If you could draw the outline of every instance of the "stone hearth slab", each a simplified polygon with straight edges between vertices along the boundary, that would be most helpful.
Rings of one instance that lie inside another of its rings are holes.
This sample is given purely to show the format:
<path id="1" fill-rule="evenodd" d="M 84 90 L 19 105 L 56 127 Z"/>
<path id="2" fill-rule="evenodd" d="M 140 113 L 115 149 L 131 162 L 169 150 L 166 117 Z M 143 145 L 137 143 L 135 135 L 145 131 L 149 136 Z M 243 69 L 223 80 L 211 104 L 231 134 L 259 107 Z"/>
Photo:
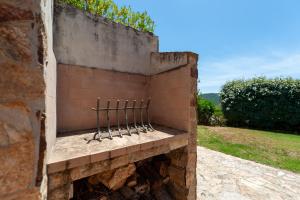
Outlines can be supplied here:
<path id="1" fill-rule="evenodd" d="M 170 151 L 188 145 L 188 136 L 187 132 L 164 127 L 155 127 L 155 132 L 142 133 L 138 134 L 134 133 L 130 136 L 124 134 L 122 138 L 116 136 L 112 139 L 106 138 L 101 141 L 93 140 L 89 141 L 87 140 L 92 138 L 94 133 L 92 132 L 71 135 L 58 137 L 56 143 L 48 161 L 47 168 L 49 174 L 58 172 L 88 164 L 113 158 L 132 154 L 132 153 L 157 147 L 162 147 L 162 153 L 165 153 L 166 148 L 170 150 Z"/>

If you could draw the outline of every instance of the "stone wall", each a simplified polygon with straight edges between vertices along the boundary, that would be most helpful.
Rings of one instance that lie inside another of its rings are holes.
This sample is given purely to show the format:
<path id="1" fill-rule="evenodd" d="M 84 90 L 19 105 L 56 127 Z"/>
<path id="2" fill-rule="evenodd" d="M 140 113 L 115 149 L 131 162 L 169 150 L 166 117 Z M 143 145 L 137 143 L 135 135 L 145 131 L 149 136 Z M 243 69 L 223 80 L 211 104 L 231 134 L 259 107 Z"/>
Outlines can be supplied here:
<path id="1" fill-rule="evenodd" d="M 48 114 L 51 109 L 47 109 L 46 102 L 47 97 L 53 96 L 48 105 L 55 106 L 55 86 L 50 93 L 49 89 L 51 84 L 55 83 L 55 66 L 54 55 L 50 56 L 52 46 L 47 46 L 51 40 L 51 36 L 47 31 L 51 32 L 51 7 L 52 1 L 16 0 L 1 0 L 0 5 L 0 67 L 1 71 L 0 78 L 0 173 L 0 199 L 36 199 L 45 198 L 46 191 L 45 168 L 46 151 L 47 147 L 46 141 L 46 137 L 49 139 L 48 150 L 55 141 L 55 108 L 47 120 Z M 52 130 L 51 135 L 48 135 L 48 130 Z"/>
<path id="2" fill-rule="evenodd" d="M 151 52 L 158 52 L 158 38 L 150 33 L 144 33 L 123 25 L 112 22 L 101 17 L 97 17 L 74 8 L 70 6 L 62 6 L 56 5 L 55 9 L 54 38 L 54 50 L 58 63 L 83 66 L 117 71 L 122 72 L 145 74 L 149 74 Z"/>
<path id="3" fill-rule="evenodd" d="M 189 53 L 189 57 L 188 57 L 190 69 L 190 92 L 189 96 L 190 104 L 189 110 L 190 118 L 189 124 L 190 122 L 189 131 L 190 135 L 189 139 L 189 143 L 186 149 L 187 155 L 186 175 L 185 173 L 186 180 L 186 187 L 189 188 L 187 199 L 196 199 L 197 197 L 197 193 L 196 189 L 197 183 L 196 175 L 197 153 L 197 110 L 196 112 L 197 106 L 197 102 L 196 97 L 197 93 L 198 67 L 197 69 L 198 56 L 197 54 Z"/>

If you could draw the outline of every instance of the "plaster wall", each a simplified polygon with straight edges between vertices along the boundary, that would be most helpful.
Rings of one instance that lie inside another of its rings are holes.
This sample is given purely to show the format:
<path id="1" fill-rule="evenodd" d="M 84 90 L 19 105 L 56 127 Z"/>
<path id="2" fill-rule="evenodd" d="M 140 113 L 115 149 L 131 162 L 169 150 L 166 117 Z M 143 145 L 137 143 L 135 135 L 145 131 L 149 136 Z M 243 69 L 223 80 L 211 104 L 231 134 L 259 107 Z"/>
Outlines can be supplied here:
<path id="1" fill-rule="evenodd" d="M 101 98 L 100 107 L 106 107 L 107 100 L 111 100 L 111 107 L 116 107 L 116 99 L 122 100 L 120 106 L 124 108 L 124 100 L 129 100 L 129 106 L 132 106 L 132 100 L 137 100 L 137 102 L 151 98 L 150 111 L 151 116 L 154 123 L 182 130 L 188 131 L 189 123 L 189 111 L 188 109 L 190 101 L 188 97 L 190 94 L 190 68 L 187 64 L 187 59 L 184 66 L 178 65 L 173 53 L 169 53 L 169 56 L 161 56 L 167 60 L 161 59 L 161 63 L 166 63 L 166 66 L 172 66 L 176 69 L 153 75 L 142 75 L 130 73 L 125 73 L 82 66 L 59 64 L 58 69 L 58 91 L 57 98 L 58 128 L 58 132 L 62 132 L 75 131 L 96 128 L 96 113 L 90 109 L 96 106 L 96 101 L 97 97 Z M 102 112 L 100 116 L 101 122 L 101 126 L 106 127 L 106 115 Z M 116 122 L 114 113 L 111 113 L 110 118 L 112 125 Z M 188 53 L 177 53 L 178 57 L 187 58 Z M 124 123 L 124 113 L 120 112 L 120 123 Z M 132 121 L 132 112 L 128 112 L 129 121 Z"/>
<path id="2" fill-rule="evenodd" d="M 153 123 L 175 128 L 180 130 L 189 131 L 189 98 L 187 98 L 190 94 L 190 83 L 189 74 L 190 70 L 188 66 L 187 66 L 159 74 L 151 76 L 150 81 L 149 92 L 149 96 L 151 96 L 153 106 L 150 107 L 151 118 Z"/>
<path id="3" fill-rule="evenodd" d="M 96 128 L 96 112 L 90 109 L 96 106 L 96 101 L 99 96 L 101 98 L 100 105 L 102 108 L 107 106 L 107 100 L 111 100 L 110 107 L 116 107 L 116 100 L 120 99 L 120 107 L 124 107 L 124 100 L 130 100 L 128 106 L 132 106 L 132 100 L 145 100 L 148 98 L 147 94 L 147 90 L 149 83 L 149 77 L 142 75 L 126 73 L 104 70 L 96 68 L 92 68 L 70 65 L 59 64 L 58 69 L 58 94 L 57 98 L 58 104 L 57 110 L 58 114 L 58 132 L 75 131 Z M 105 112 L 101 112 L 100 116 L 101 126 L 106 126 L 106 116 Z M 117 121 L 114 113 L 110 113 L 110 118 L 112 125 Z M 120 123 L 124 123 L 124 113 L 120 111 Z M 132 113 L 128 112 L 130 121 L 132 117 Z"/>

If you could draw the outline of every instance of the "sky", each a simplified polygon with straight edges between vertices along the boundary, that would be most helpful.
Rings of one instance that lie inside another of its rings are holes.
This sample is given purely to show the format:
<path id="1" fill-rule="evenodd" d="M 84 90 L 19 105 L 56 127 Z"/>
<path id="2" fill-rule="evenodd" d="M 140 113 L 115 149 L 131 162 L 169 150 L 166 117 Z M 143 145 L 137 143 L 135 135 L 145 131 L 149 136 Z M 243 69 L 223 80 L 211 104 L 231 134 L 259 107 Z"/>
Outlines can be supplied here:
<path id="1" fill-rule="evenodd" d="M 245 79 L 260 76 L 265 76 L 269 78 L 278 77 L 287 77 L 300 78 L 300 0 L 165 0 L 161 1 L 155 0 L 114 0 L 119 5 L 129 5 L 136 11 L 142 11 L 146 10 L 156 24 L 155 35 L 159 36 L 160 51 L 191 51 L 199 54 L 198 68 L 199 74 L 199 80 L 198 87 L 201 93 L 219 92 L 223 84 L 230 80 L 243 78 Z"/>

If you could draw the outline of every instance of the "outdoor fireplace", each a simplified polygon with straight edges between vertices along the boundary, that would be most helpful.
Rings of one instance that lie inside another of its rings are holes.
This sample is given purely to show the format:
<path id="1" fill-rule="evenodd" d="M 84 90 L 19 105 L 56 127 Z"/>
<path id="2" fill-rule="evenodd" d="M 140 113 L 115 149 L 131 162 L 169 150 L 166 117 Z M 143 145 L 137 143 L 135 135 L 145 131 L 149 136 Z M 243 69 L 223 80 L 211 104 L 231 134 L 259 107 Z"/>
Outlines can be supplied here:
<path id="1" fill-rule="evenodd" d="M 189 52 L 165 53 L 158 53 L 158 38 L 149 33 L 143 33 L 121 25 L 113 23 L 101 18 L 96 19 L 92 16 L 67 6 L 68 7 L 56 7 L 55 21 L 54 48 L 58 64 L 57 69 L 57 139 L 47 163 L 48 185 L 48 199 L 189 199 L 196 199 L 196 117 L 197 55 Z"/>
<path id="2" fill-rule="evenodd" d="M 113 140 L 113 136 L 118 135 L 119 137 L 123 137 L 123 134 L 127 134 L 131 136 L 132 131 L 138 134 L 141 132 L 154 131 L 154 130 L 150 122 L 149 110 L 151 99 L 148 99 L 147 103 L 144 107 L 144 100 L 140 100 L 140 106 L 136 106 L 137 101 L 135 100 L 132 101 L 132 106 L 129 105 L 129 100 L 124 100 L 124 107 L 120 106 L 120 100 L 116 100 L 116 107 L 110 107 L 111 103 L 111 100 L 108 100 L 105 108 L 100 108 L 100 98 L 97 98 L 96 108 L 92 108 L 96 113 L 96 121 L 97 129 L 92 139 L 101 141 L 103 137 L 108 137 Z M 106 123 L 104 124 L 106 131 L 101 131 L 100 119 L 101 111 L 104 112 L 105 116 Z M 125 123 L 124 128 L 121 128 L 120 119 L 120 112 L 124 112 L 124 117 Z M 115 125 L 116 125 L 115 129 L 110 128 L 113 126 L 111 118 L 110 119 L 111 112 L 114 112 L 115 120 Z M 132 111 L 132 124 L 129 123 L 128 112 Z M 145 110 L 147 119 L 146 124 L 144 122 L 144 116 L 143 111 Z M 138 125 L 138 121 L 136 115 L 138 111 L 140 125 Z"/>

